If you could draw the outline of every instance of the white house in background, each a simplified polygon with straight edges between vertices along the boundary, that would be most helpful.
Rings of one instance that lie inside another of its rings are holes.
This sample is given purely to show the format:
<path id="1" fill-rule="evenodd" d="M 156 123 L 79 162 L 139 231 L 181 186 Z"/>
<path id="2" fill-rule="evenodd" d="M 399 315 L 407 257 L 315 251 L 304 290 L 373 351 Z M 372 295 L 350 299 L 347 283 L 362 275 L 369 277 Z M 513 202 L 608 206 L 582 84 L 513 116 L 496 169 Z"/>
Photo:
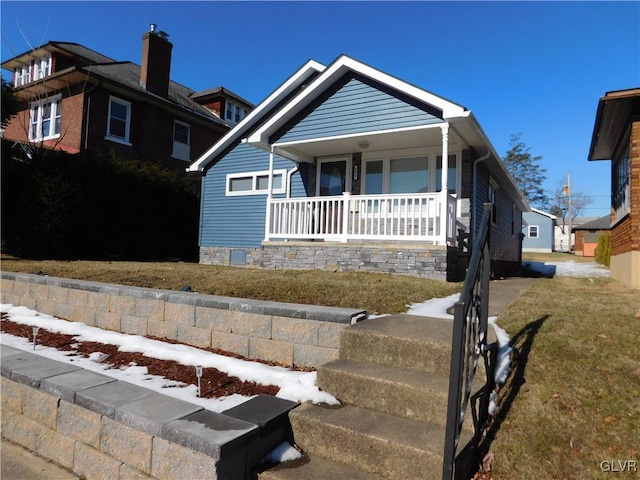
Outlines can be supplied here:
<path id="1" fill-rule="evenodd" d="M 566 220 L 562 225 L 562 219 L 556 219 L 556 224 L 554 230 L 554 250 L 560 252 L 567 252 L 572 251 L 575 244 L 575 234 L 573 229 L 583 224 L 597 219 L 597 217 L 578 217 L 573 220 L 572 225 L 571 239 L 569 239 L 568 224 Z"/>
<path id="2" fill-rule="evenodd" d="M 556 216 L 532 207 L 530 212 L 523 212 L 523 252 L 550 252 L 554 251 L 555 242 L 554 237 L 555 234 Z"/>

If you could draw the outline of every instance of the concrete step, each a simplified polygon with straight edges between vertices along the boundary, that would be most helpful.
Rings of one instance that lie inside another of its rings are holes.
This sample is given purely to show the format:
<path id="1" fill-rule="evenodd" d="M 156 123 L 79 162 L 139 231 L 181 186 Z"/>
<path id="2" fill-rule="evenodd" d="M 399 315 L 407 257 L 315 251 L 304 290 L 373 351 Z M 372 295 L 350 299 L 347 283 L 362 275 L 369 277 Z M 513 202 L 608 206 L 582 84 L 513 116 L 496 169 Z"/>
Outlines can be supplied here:
<path id="1" fill-rule="evenodd" d="M 444 430 L 441 426 L 394 416 L 353 406 L 345 406 L 334 408 L 306 404 L 289 413 L 297 445 L 313 459 L 317 454 L 332 461 L 344 464 L 367 473 L 380 475 L 389 480 L 404 480 L 440 477 L 442 466 L 442 456 L 444 441 Z"/>
<path id="2" fill-rule="evenodd" d="M 453 322 L 448 319 L 442 319 L 410 315 L 394 315 L 365 320 L 344 329 L 341 333 L 339 359 L 386 365 L 392 365 L 399 368 L 445 375 L 449 374 Z"/>
<path id="3" fill-rule="evenodd" d="M 317 372 L 317 383 L 322 390 L 329 391 L 344 404 L 353 405 L 390 414 L 409 419 L 430 422 L 443 426 L 446 422 L 446 414 L 449 380 L 447 376 L 392 367 L 383 365 L 345 360 L 335 360 L 322 366 Z"/>
<path id="4" fill-rule="evenodd" d="M 259 480 L 384 480 L 384 477 L 375 474 L 367 473 L 352 467 L 326 459 L 317 455 L 310 457 L 306 455 L 300 459 L 293 461 L 280 464 L 273 468 L 257 475 Z"/>

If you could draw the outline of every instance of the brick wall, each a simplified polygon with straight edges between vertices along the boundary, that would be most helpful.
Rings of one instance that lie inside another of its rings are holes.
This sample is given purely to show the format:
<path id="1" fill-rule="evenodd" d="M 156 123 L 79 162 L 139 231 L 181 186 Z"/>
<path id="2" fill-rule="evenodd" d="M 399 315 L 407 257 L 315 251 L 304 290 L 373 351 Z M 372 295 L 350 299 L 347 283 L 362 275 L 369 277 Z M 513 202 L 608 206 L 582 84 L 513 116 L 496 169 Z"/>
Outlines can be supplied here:
<path id="1" fill-rule="evenodd" d="M 149 289 L 80 281 L 26 274 L 2 272 L 0 297 L 3 303 L 23 306 L 70 321 L 76 321 L 107 330 L 137 335 L 147 335 L 174 340 L 200 348 L 215 348 L 253 358 L 271 361 L 284 365 L 316 367 L 338 358 L 339 337 L 342 329 L 353 322 L 366 317 L 366 311 L 351 309 L 285 304 L 173 291 Z"/>

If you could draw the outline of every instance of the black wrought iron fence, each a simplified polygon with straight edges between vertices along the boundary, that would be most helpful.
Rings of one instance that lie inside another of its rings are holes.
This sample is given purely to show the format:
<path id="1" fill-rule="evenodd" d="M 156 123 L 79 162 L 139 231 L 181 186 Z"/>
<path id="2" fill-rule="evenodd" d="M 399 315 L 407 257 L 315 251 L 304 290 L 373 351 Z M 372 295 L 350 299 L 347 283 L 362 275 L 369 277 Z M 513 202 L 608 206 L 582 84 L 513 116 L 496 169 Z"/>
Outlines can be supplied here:
<path id="1" fill-rule="evenodd" d="M 492 357 L 489 353 L 487 338 L 490 268 L 490 232 L 492 205 L 488 202 L 484 207 L 483 216 L 473 245 L 471 258 L 460 298 L 454 308 L 454 321 L 449 390 L 444 452 L 443 480 L 449 480 L 460 477 L 456 471 L 456 456 L 459 452 L 461 433 L 466 411 L 472 410 L 474 433 L 471 442 L 471 450 L 476 450 L 482 435 L 482 429 L 488 418 L 489 397 L 493 387 Z M 485 361 L 486 382 L 472 395 L 475 373 L 481 356 Z"/>

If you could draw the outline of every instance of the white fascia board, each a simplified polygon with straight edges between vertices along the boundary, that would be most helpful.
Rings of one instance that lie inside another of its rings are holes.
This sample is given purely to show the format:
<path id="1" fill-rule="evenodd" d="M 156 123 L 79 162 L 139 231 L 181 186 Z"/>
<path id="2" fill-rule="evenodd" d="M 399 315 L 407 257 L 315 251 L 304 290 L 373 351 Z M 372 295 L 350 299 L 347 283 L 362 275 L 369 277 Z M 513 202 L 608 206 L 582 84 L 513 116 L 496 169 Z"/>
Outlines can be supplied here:
<path id="1" fill-rule="evenodd" d="M 242 137 L 251 126 L 261 119 L 263 115 L 267 112 L 275 105 L 294 90 L 312 74 L 316 72 L 322 72 L 325 68 L 325 66 L 313 60 L 310 60 L 304 65 L 253 110 L 240 122 L 226 134 L 187 168 L 187 172 L 202 172 L 211 159 Z"/>
<path id="2" fill-rule="evenodd" d="M 445 119 L 460 117 L 467 117 L 470 113 L 467 109 L 389 75 L 353 59 L 343 55 L 327 68 L 297 97 L 275 115 L 258 130 L 248 137 L 248 143 L 268 143 L 269 136 L 325 90 L 325 86 L 335 82 L 346 73 L 352 71 L 375 80 L 441 110 Z"/>
<path id="3" fill-rule="evenodd" d="M 547 217 L 554 220 L 557 219 L 557 216 L 551 214 L 543 211 L 539 209 L 532 207 L 531 206 L 531 211 Z"/>

